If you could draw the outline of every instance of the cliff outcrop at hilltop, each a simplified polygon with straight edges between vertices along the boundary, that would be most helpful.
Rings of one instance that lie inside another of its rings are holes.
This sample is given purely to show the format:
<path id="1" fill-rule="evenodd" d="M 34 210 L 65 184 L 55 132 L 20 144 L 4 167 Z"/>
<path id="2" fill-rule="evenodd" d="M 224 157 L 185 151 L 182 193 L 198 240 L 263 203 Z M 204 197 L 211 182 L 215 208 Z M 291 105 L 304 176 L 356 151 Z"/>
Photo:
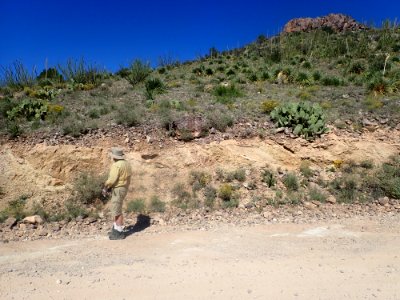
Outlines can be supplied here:
<path id="1" fill-rule="evenodd" d="M 368 27 L 359 23 L 349 16 L 341 14 L 330 14 L 327 16 L 315 18 L 298 18 L 290 20 L 285 26 L 283 31 L 284 33 L 299 32 L 309 32 L 318 29 L 326 29 L 331 30 L 334 32 L 341 32 L 362 30 Z"/>

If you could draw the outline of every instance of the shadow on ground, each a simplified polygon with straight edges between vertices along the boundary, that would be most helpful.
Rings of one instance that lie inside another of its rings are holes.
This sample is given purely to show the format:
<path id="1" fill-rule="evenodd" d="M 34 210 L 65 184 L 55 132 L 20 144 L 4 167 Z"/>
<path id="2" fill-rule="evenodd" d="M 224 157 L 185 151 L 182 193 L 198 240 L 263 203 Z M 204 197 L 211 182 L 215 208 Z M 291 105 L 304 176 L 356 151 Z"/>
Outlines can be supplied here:
<path id="1" fill-rule="evenodd" d="M 142 231 L 150 226 L 150 222 L 151 218 L 149 216 L 140 214 L 140 215 L 137 216 L 137 220 L 135 224 L 136 225 L 130 225 L 126 227 L 126 237 L 127 237 L 137 232 L 138 232 Z"/>

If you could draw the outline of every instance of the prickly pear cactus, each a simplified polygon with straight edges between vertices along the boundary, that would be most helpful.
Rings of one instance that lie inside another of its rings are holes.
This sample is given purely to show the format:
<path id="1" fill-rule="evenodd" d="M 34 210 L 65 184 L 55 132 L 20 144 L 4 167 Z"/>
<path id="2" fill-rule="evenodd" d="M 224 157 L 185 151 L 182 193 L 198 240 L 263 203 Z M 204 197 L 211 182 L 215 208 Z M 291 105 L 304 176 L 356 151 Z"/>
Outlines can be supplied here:
<path id="1" fill-rule="evenodd" d="M 300 102 L 298 103 L 286 103 L 275 108 L 270 114 L 271 119 L 275 122 L 278 127 L 287 127 L 292 129 L 294 135 L 302 136 L 307 139 L 312 139 L 328 131 L 324 114 L 320 105 L 316 103 L 312 104 L 308 102 Z"/>

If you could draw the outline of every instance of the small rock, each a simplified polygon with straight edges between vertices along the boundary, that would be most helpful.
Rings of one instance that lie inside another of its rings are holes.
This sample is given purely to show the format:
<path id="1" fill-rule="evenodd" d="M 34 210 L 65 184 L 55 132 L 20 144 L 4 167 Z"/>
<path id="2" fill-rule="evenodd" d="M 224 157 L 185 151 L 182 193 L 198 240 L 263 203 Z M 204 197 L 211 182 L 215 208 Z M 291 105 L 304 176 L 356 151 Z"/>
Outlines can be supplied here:
<path id="1" fill-rule="evenodd" d="M 59 279 L 55 282 L 58 284 L 62 284 L 62 280 L 60 279 Z"/>
<path id="2" fill-rule="evenodd" d="M 264 218 L 269 219 L 271 215 L 271 213 L 269 212 L 264 212 L 263 215 Z"/>
<path id="3" fill-rule="evenodd" d="M 381 197 L 383 198 L 379 198 L 378 201 L 381 206 L 384 206 L 388 204 L 389 202 L 389 198 L 387 197 Z"/>
<path id="4" fill-rule="evenodd" d="M 329 203 L 334 204 L 337 202 L 335 197 L 331 195 L 326 199 L 328 200 L 325 200 Z"/>
<path id="5" fill-rule="evenodd" d="M 308 209 L 314 209 L 318 206 L 314 204 L 315 203 L 309 202 L 307 202 L 307 201 L 303 203 L 304 207 Z"/>

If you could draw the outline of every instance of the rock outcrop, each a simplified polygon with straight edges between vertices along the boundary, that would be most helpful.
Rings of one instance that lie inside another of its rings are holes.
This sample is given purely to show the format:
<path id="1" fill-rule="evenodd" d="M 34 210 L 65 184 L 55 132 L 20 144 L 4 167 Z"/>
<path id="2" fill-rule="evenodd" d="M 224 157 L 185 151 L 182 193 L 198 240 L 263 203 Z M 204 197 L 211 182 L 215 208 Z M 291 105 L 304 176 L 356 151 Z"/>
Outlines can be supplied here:
<path id="1" fill-rule="evenodd" d="M 341 14 L 330 14 L 327 16 L 315 18 L 298 18 L 290 20 L 285 26 L 283 31 L 284 33 L 299 32 L 309 32 L 318 29 L 323 29 L 330 30 L 334 32 L 341 32 L 362 30 L 368 28 L 364 25 L 359 23 L 349 16 Z"/>

